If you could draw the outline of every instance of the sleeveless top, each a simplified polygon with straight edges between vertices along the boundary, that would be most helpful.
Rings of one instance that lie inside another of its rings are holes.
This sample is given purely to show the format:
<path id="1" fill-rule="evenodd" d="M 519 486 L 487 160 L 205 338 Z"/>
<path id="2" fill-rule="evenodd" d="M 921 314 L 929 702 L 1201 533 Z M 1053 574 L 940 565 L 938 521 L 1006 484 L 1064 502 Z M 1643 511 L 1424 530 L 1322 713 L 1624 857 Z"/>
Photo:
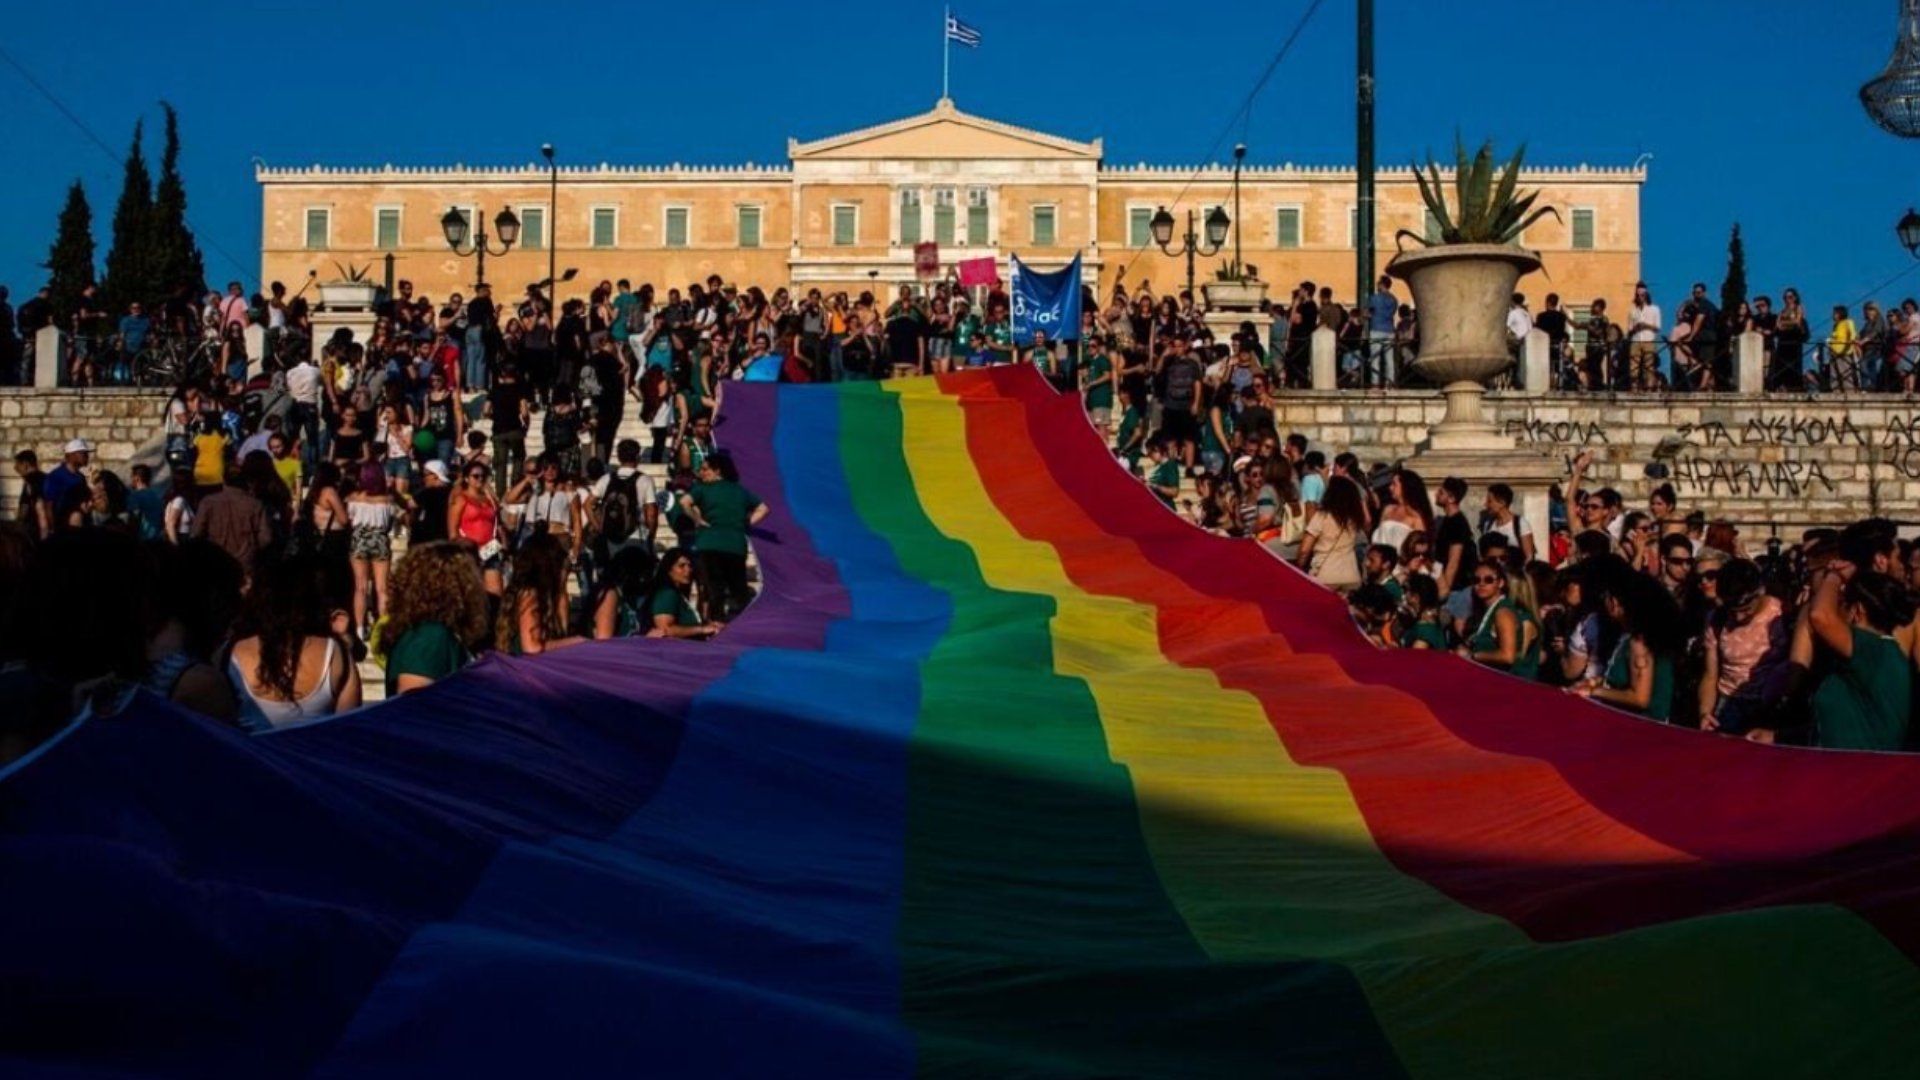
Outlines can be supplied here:
<path id="1" fill-rule="evenodd" d="M 330 715 L 334 712 L 333 667 L 336 645 L 330 635 L 326 640 L 321 674 L 313 688 L 293 701 L 281 701 L 259 698 L 251 687 L 246 674 L 237 660 L 229 657 L 230 680 L 236 689 L 239 706 L 238 724 L 248 732 L 263 732 L 304 720 Z"/>
<path id="2" fill-rule="evenodd" d="M 463 502 L 457 529 L 460 536 L 471 541 L 477 545 L 484 546 L 495 539 L 495 507 L 469 497 Z"/>
<path id="3" fill-rule="evenodd" d="M 1403 522 L 1383 519 L 1376 528 L 1370 540 L 1373 545 L 1393 548 L 1397 554 L 1406 538 L 1413 531 L 1412 527 Z"/>
<path id="4" fill-rule="evenodd" d="M 1502 597 L 1487 609 L 1468 644 L 1471 652 L 1491 652 L 1499 647 L 1495 619 L 1498 611 L 1503 607 L 1511 610 L 1516 618 L 1517 644 L 1523 645 L 1508 670 L 1511 674 L 1532 680 L 1538 675 L 1540 643 L 1538 632 L 1530 646 L 1524 645 L 1526 628 L 1535 621 L 1526 611 L 1506 597 Z"/>

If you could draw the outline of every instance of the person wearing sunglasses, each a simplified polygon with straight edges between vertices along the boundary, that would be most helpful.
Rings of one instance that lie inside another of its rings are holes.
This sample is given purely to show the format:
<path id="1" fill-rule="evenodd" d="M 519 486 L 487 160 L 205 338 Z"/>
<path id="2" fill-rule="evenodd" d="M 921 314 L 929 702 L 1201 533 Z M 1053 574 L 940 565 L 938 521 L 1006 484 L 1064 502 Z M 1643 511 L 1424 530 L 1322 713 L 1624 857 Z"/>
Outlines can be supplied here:
<path id="1" fill-rule="evenodd" d="M 1483 558 L 1475 565 L 1471 580 L 1473 611 L 1465 626 L 1470 628 L 1466 642 L 1458 651 L 1462 655 L 1486 666 L 1503 669 L 1516 676 L 1530 680 L 1537 678 L 1541 647 L 1540 626 L 1536 615 L 1523 600 L 1530 600 L 1531 589 L 1526 590 L 1526 598 L 1514 596 L 1518 579 L 1510 575 L 1501 558 Z"/>

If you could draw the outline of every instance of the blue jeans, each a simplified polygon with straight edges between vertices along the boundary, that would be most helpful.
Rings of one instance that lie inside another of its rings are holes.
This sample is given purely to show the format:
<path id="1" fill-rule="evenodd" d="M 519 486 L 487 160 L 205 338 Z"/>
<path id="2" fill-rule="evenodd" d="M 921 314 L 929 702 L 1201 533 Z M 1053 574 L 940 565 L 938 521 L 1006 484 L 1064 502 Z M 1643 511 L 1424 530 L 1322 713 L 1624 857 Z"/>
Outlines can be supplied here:
<path id="1" fill-rule="evenodd" d="M 486 345 L 484 327 L 470 326 L 466 329 L 462 361 L 462 376 L 463 386 L 468 392 L 485 390 L 487 385 Z"/>
<path id="2" fill-rule="evenodd" d="M 311 475 L 316 461 L 324 456 L 326 451 L 318 407 L 295 402 L 290 413 L 291 429 L 299 441 L 303 475 Z"/>

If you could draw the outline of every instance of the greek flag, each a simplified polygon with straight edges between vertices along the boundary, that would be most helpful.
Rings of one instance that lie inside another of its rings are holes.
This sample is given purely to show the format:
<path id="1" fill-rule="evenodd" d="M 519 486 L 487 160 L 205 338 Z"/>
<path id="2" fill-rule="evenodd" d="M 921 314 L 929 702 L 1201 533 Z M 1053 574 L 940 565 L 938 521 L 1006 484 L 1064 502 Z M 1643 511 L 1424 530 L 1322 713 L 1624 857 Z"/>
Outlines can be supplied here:
<path id="1" fill-rule="evenodd" d="M 979 31 L 949 14 L 946 20 L 946 39 L 970 48 L 978 47 L 981 43 L 982 38 Z"/>

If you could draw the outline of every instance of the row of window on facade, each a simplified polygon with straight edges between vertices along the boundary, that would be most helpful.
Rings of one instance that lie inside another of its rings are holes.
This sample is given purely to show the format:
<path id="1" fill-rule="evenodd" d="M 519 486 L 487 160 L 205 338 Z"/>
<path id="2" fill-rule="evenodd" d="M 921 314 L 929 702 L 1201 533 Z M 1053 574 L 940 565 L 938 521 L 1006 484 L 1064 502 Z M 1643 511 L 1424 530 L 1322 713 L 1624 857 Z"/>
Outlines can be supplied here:
<path id="1" fill-rule="evenodd" d="M 987 246 L 990 242 L 990 209 L 985 188 L 968 189 L 964 217 L 960 216 L 954 189 L 934 189 L 931 236 L 925 231 L 922 195 L 918 189 L 901 190 L 898 243 L 909 246 L 929 238 L 942 246 Z M 1276 208 L 1272 246 L 1281 249 L 1302 248 L 1305 231 L 1304 208 L 1290 205 Z M 402 246 L 402 208 L 387 206 L 374 208 L 374 249 L 395 251 Z M 515 208 L 521 223 L 520 248 L 540 251 L 547 246 L 546 206 L 531 205 Z M 835 247 L 858 244 L 860 207 L 850 202 L 831 205 L 831 242 Z M 1047 203 L 1030 207 L 1028 241 L 1035 247 L 1054 246 L 1058 233 L 1058 207 Z M 590 210 L 590 248 L 618 248 L 619 208 L 595 207 Z M 735 206 L 735 247 L 761 247 L 763 211 L 758 205 Z M 668 206 L 662 210 L 663 247 L 688 247 L 692 210 L 686 206 Z M 332 210 L 328 207 L 308 207 L 305 218 L 305 247 L 310 250 L 331 249 Z M 1595 210 L 1576 206 L 1569 213 L 1571 250 L 1592 250 L 1596 245 Z M 1150 223 L 1157 206 L 1128 206 L 1127 247 L 1144 248 L 1152 244 Z M 1358 229 L 1358 208 L 1349 207 L 1346 247 L 1352 248 Z M 1427 212 L 1423 231 L 1429 239 L 1437 239 L 1437 221 Z M 474 207 L 455 207 L 472 225 L 476 217 Z"/>

